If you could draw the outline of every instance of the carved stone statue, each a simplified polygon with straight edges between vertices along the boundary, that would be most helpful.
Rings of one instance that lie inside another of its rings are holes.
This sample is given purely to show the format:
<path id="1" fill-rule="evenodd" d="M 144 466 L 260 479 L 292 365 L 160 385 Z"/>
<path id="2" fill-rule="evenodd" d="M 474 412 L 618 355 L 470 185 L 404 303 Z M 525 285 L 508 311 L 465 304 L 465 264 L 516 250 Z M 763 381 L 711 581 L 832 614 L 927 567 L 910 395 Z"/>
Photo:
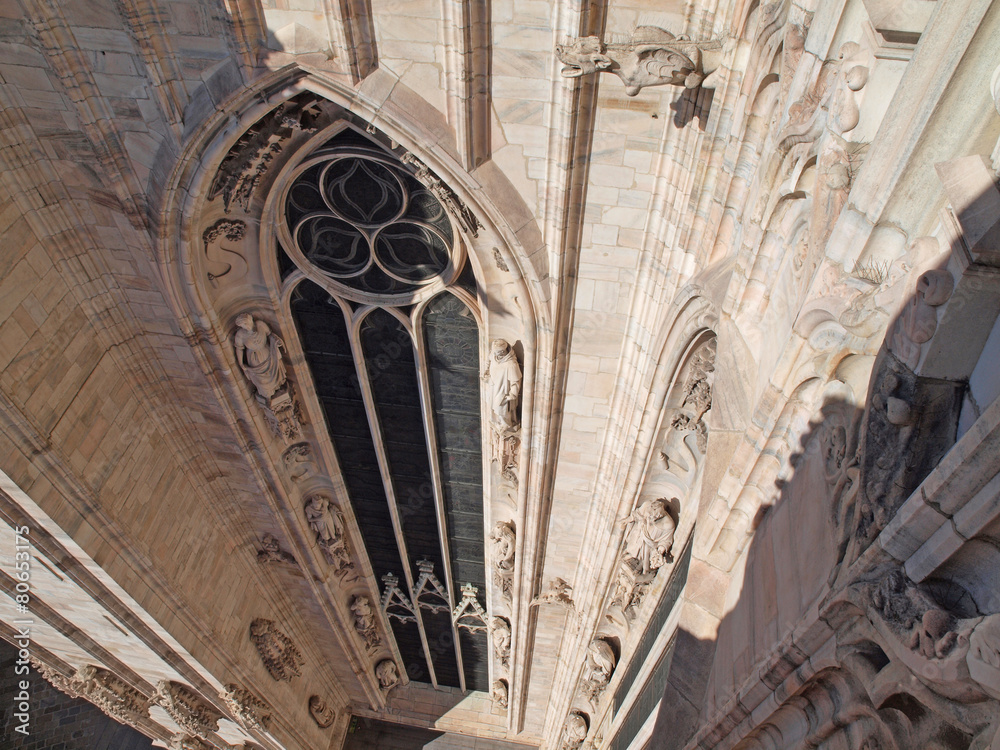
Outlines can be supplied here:
<path id="1" fill-rule="evenodd" d="M 494 569 L 494 583 L 499 587 L 504 598 L 511 600 L 512 590 L 516 538 L 513 526 L 510 522 L 498 522 L 490 536 Z"/>
<path id="2" fill-rule="evenodd" d="M 273 621 L 262 618 L 257 618 L 250 625 L 250 638 L 256 647 L 264 665 L 274 680 L 279 681 L 290 681 L 294 678 L 301 675 L 300 667 L 304 663 L 301 654 L 289 637 L 279 630 Z"/>
<path id="3" fill-rule="evenodd" d="M 334 710 L 318 695 L 312 695 L 309 700 L 309 710 L 310 714 L 320 728 L 326 728 L 332 725 L 336 717 Z"/>
<path id="4" fill-rule="evenodd" d="M 712 74 L 722 63 L 724 52 L 722 43 L 716 40 L 694 42 L 683 36 L 677 37 L 662 28 L 640 25 L 627 43 L 604 44 L 597 36 L 574 39 L 569 45 L 556 45 L 556 56 L 565 66 L 561 72 L 564 77 L 575 78 L 601 71 L 616 74 L 624 83 L 627 96 L 636 96 L 643 87 L 663 85 L 681 85 L 689 89 L 701 87 L 714 88 L 715 84 Z"/>
<path id="5" fill-rule="evenodd" d="M 399 684 L 400 680 L 397 668 L 395 662 L 390 659 L 386 659 L 379 662 L 375 668 L 375 673 L 381 688 L 384 692 L 388 692 Z"/>
<path id="6" fill-rule="evenodd" d="M 560 750 L 577 750 L 582 744 L 587 737 L 588 729 L 588 723 L 584 715 L 579 712 L 574 711 L 569 714 L 564 725 Z"/>
<path id="7" fill-rule="evenodd" d="M 913 631 L 909 644 L 910 648 L 925 657 L 931 659 L 944 657 L 950 652 L 957 642 L 958 634 L 951 629 L 952 619 L 950 615 L 943 610 L 935 608 L 927 610 L 923 615 L 920 623 Z"/>
<path id="8" fill-rule="evenodd" d="M 520 423 L 518 415 L 522 382 L 522 373 L 511 345 L 505 339 L 494 339 L 491 345 L 491 352 L 484 378 L 488 381 L 491 416 L 491 436 L 492 460 L 498 463 L 503 477 L 516 484 Z"/>
<path id="9" fill-rule="evenodd" d="M 272 398 L 286 383 L 286 372 L 281 356 L 281 351 L 284 347 L 283 341 L 271 331 L 267 323 L 261 320 L 255 321 L 250 313 L 242 313 L 236 317 L 237 330 L 234 335 L 234 345 L 236 358 L 247 379 L 254 385 L 260 400 L 268 404 Z"/>
<path id="10" fill-rule="evenodd" d="M 653 499 L 640 504 L 622 523 L 625 527 L 625 553 L 639 560 L 641 567 L 641 572 L 645 574 L 658 569 L 673 559 L 670 554 L 676 525 L 668 511 L 664 499 Z"/>
<path id="11" fill-rule="evenodd" d="M 316 535 L 316 540 L 329 564 L 334 567 L 336 573 L 343 574 L 354 567 L 347 545 L 343 515 L 324 493 L 314 493 L 307 498 L 304 511 L 307 522 Z"/>
<path id="12" fill-rule="evenodd" d="M 493 682 L 491 693 L 491 697 L 494 705 L 502 710 L 507 710 L 508 706 L 508 686 L 506 681 L 502 679 L 498 679 Z"/>
<path id="13" fill-rule="evenodd" d="M 109 670 L 92 665 L 87 665 L 78 669 L 74 677 L 66 681 L 67 686 L 77 695 L 73 697 L 83 697 L 95 705 L 104 713 L 122 723 L 135 727 L 137 723 L 146 718 L 151 701 L 144 695 Z M 59 685 L 55 686 L 69 692 Z"/>
<path id="14" fill-rule="evenodd" d="M 505 618 L 497 616 L 492 619 L 491 633 L 493 637 L 494 655 L 503 667 L 508 667 L 509 663 L 511 644 L 511 633 L 509 621 Z"/>
<path id="15" fill-rule="evenodd" d="M 366 650 L 371 651 L 377 648 L 380 642 L 375 617 L 369 598 L 363 595 L 353 597 L 350 606 L 351 610 L 354 615 L 354 627 L 364 641 Z"/>
<path id="16" fill-rule="evenodd" d="M 248 730 L 265 732 L 269 730 L 271 721 L 270 707 L 248 690 L 234 683 L 229 683 L 221 696 L 226 705 L 242 726 Z"/>
<path id="17" fill-rule="evenodd" d="M 207 739 L 209 735 L 219 729 L 218 722 L 224 715 L 191 688 L 174 681 L 161 680 L 158 684 L 156 702 L 163 707 L 180 728 L 190 734 Z"/>
<path id="18" fill-rule="evenodd" d="M 616 664 L 616 658 L 613 650 L 608 642 L 600 638 L 595 638 L 588 647 L 583 677 L 583 691 L 592 704 L 596 704 L 610 680 Z"/>
<path id="19" fill-rule="evenodd" d="M 655 576 L 655 571 L 643 574 L 642 569 L 642 564 L 637 558 L 626 556 L 622 559 L 619 569 L 617 585 L 611 604 L 620 608 L 628 621 L 634 620 L 642 601 L 647 588 Z"/>
<path id="20" fill-rule="evenodd" d="M 257 561 L 261 564 L 274 563 L 278 562 L 296 564 L 296 561 L 293 555 L 281 549 L 277 538 L 266 532 L 262 538 L 261 543 L 262 549 L 257 552 Z"/>

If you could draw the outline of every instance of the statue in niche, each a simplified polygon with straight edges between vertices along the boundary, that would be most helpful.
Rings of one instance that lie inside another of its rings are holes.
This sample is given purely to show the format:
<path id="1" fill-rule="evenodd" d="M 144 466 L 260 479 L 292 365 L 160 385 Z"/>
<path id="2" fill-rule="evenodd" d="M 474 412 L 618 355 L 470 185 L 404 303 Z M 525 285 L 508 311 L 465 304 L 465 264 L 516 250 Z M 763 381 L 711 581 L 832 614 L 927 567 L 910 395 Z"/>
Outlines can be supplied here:
<path id="1" fill-rule="evenodd" d="M 511 646 L 511 633 L 509 621 L 502 617 L 497 616 L 492 619 L 492 631 L 494 650 L 494 654 L 500 663 L 505 668 L 509 666 L 509 662 Z"/>
<path id="2" fill-rule="evenodd" d="M 647 501 L 641 504 L 625 519 L 621 523 L 625 528 L 625 548 L 626 554 L 638 560 L 643 574 L 651 573 L 673 560 L 671 552 L 676 525 L 666 506 L 666 499 L 660 498 Z"/>
<path id="3" fill-rule="evenodd" d="M 627 96 L 636 96 L 643 87 L 663 85 L 678 85 L 690 89 L 715 87 L 714 72 L 720 67 L 725 53 L 722 43 L 718 40 L 692 41 L 685 36 L 676 37 L 664 29 L 651 26 L 641 26 L 636 28 L 629 42 L 605 44 L 596 36 L 573 39 L 569 45 L 556 45 L 556 56 L 564 65 L 560 73 L 565 77 L 574 78 L 598 72 L 610 72 L 622 79 Z"/>
<path id="4" fill-rule="evenodd" d="M 301 654 L 290 638 L 278 629 L 275 622 L 262 618 L 257 618 L 250 624 L 250 638 L 257 650 L 265 667 L 275 681 L 290 681 L 294 678 L 301 675 L 300 667 L 304 663 Z"/>
<path id="5" fill-rule="evenodd" d="M 280 548 L 280 545 L 276 537 L 268 533 L 264 533 L 261 543 L 262 549 L 257 552 L 257 560 L 259 564 L 276 563 L 287 563 L 296 564 L 296 560 L 294 556 Z"/>
<path id="6" fill-rule="evenodd" d="M 493 542 L 493 561 L 495 570 L 494 583 L 500 588 L 504 598 L 510 600 L 512 595 L 512 588 L 516 539 L 513 525 L 509 522 L 497 522 L 489 539 Z"/>
<path id="7" fill-rule="evenodd" d="M 647 588 L 655 576 L 655 572 L 643 574 L 641 562 L 637 558 L 625 556 L 622 560 L 619 569 L 617 585 L 611 604 L 620 608 L 628 621 L 634 620 L 640 607 Z"/>
<path id="8" fill-rule="evenodd" d="M 253 384 L 261 401 L 269 405 L 275 394 L 285 386 L 287 378 L 280 351 L 284 348 L 283 340 L 271 331 L 267 323 L 261 320 L 255 321 L 250 313 L 242 313 L 235 318 L 237 329 L 234 335 L 234 345 L 236 358 L 247 379 Z"/>
<path id="9" fill-rule="evenodd" d="M 610 681 L 616 662 L 616 658 L 613 650 L 608 642 L 600 638 L 595 638 L 588 647 L 583 677 L 583 691 L 592 704 L 596 706 L 597 702 Z"/>
<path id="10" fill-rule="evenodd" d="M 492 700 L 495 706 L 504 711 L 508 709 L 508 686 L 506 681 L 502 679 L 498 679 L 493 682 L 491 693 Z"/>
<path id="11" fill-rule="evenodd" d="M 312 695 L 309 700 L 309 710 L 310 714 L 319 727 L 325 729 L 332 725 L 336 717 L 334 710 L 318 695 Z"/>
<path id="12" fill-rule="evenodd" d="M 337 574 L 345 574 L 354 567 L 346 541 L 343 516 L 339 509 L 332 505 L 328 497 L 322 493 L 314 493 L 308 497 L 305 506 L 305 516 L 310 527 L 315 533 L 317 542 L 322 550 L 327 561 L 334 569 Z"/>
<path id="13" fill-rule="evenodd" d="M 712 404 L 712 377 L 714 373 L 716 351 L 714 339 L 700 347 L 693 355 L 684 388 L 684 395 L 679 412 L 671 421 L 671 426 L 676 430 L 683 432 L 694 431 L 698 447 L 703 455 L 707 450 L 708 430 L 704 418 Z"/>
<path id="14" fill-rule="evenodd" d="M 354 617 L 354 627 L 362 638 L 368 651 L 373 651 L 379 646 L 380 640 L 377 630 L 375 618 L 369 598 L 363 595 L 353 597 L 350 607 Z"/>
<path id="15" fill-rule="evenodd" d="M 588 730 L 588 725 L 587 720 L 581 712 L 574 711 L 569 714 L 564 725 L 560 750 L 578 750 L 586 738 Z"/>
<path id="16" fill-rule="evenodd" d="M 375 669 L 375 673 L 381 688 L 384 692 L 388 692 L 399 684 L 400 680 L 397 668 L 395 662 L 390 659 L 385 659 L 378 663 Z"/>
<path id="17" fill-rule="evenodd" d="M 517 486 L 517 454 L 520 444 L 520 422 L 518 416 L 522 382 L 522 373 L 515 354 L 510 344 L 505 339 L 493 339 L 488 364 L 483 377 L 488 383 L 491 414 L 491 438 L 492 460 L 498 463 L 502 477 Z"/>

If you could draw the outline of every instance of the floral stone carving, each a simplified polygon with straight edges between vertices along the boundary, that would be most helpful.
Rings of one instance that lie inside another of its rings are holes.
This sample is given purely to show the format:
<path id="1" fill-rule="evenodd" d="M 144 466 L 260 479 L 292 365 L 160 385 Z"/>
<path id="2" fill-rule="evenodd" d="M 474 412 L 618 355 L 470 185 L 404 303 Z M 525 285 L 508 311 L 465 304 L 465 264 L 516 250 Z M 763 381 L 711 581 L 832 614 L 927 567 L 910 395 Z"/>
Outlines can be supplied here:
<path id="1" fill-rule="evenodd" d="M 73 698 L 83 698 L 92 703 L 108 716 L 122 723 L 135 727 L 138 723 L 147 718 L 151 701 L 143 694 L 123 681 L 118 676 L 106 669 L 92 665 L 87 665 L 78 669 L 73 677 L 68 677 L 41 662 L 33 659 L 32 664 L 46 680 L 58 689 Z"/>
<path id="2" fill-rule="evenodd" d="M 401 163 L 413 166 L 416 179 L 427 187 L 431 192 L 457 221 L 463 229 L 474 237 L 478 237 L 478 233 L 482 226 L 477 218 L 465 203 L 439 178 L 422 162 L 411 153 L 405 152 L 400 157 Z"/>
<path id="3" fill-rule="evenodd" d="M 487 367 L 483 377 L 488 382 L 488 395 L 491 413 L 490 425 L 491 435 L 491 460 L 499 465 L 501 477 L 517 486 L 518 453 L 520 445 L 520 421 L 518 416 L 522 382 L 522 372 L 512 346 L 505 339 L 493 339 Z"/>
<path id="4" fill-rule="evenodd" d="M 248 690 L 233 683 L 229 683 L 221 696 L 226 705 L 242 726 L 249 730 L 265 732 L 269 730 L 271 721 L 270 707 L 266 703 L 259 699 Z"/>
<path id="5" fill-rule="evenodd" d="M 304 664 L 301 654 L 290 638 L 278 629 L 276 622 L 262 618 L 257 618 L 250 625 L 250 638 L 257 649 L 263 663 L 274 680 L 279 681 L 290 681 L 294 678 L 301 675 L 300 667 Z"/>
<path id="6" fill-rule="evenodd" d="M 722 63 L 724 52 L 722 43 L 716 40 L 694 42 L 683 36 L 677 37 L 662 28 L 650 26 L 641 26 L 636 28 L 629 42 L 604 44 L 596 35 L 574 39 L 569 44 L 555 46 L 556 56 L 564 65 L 560 73 L 565 77 L 575 78 L 599 72 L 613 73 L 623 80 L 627 96 L 636 96 L 643 87 L 663 85 L 680 85 L 690 89 L 701 87 L 715 88 L 713 74 Z"/>
<path id="7" fill-rule="evenodd" d="M 156 702 L 163 707 L 180 728 L 189 733 L 204 738 L 218 730 L 218 722 L 224 715 L 192 689 L 178 682 L 162 680 L 157 685 Z"/>
<path id="8" fill-rule="evenodd" d="M 678 431 L 695 433 L 698 447 L 703 455 L 707 450 L 708 429 L 703 417 L 712 406 L 712 384 L 714 372 L 716 352 L 716 340 L 712 339 L 697 350 L 692 357 L 689 371 L 684 388 L 684 395 L 679 412 L 671 421 L 671 426 Z"/>
<path id="9" fill-rule="evenodd" d="M 342 513 L 331 501 L 328 496 L 322 493 L 314 493 L 308 497 L 305 506 L 305 515 L 309 526 L 315 533 L 317 542 L 329 564 L 333 567 L 336 574 L 343 576 L 355 567 L 351 558 L 346 539 L 344 517 Z"/>
<path id="10" fill-rule="evenodd" d="M 309 700 L 309 713 L 320 728 L 327 728 L 332 725 L 336 717 L 335 711 L 327 704 L 325 700 L 318 695 L 312 695 Z"/>

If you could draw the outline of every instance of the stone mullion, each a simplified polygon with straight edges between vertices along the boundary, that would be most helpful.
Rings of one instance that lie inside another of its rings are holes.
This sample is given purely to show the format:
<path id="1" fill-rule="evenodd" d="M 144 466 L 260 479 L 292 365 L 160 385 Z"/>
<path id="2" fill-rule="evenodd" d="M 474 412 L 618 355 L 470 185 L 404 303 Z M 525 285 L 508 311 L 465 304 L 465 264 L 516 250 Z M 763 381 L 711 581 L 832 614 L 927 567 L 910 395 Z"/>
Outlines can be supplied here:
<path id="1" fill-rule="evenodd" d="M 428 639 L 423 620 L 414 595 L 415 584 L 398 505 L 392 480 L 389 462 L 382 435 L 382 431 L 363 348 L 360 339 L 360 329 L 366 315 L 380 308 L 366 305 L 358 310 L 349 327 L 350 341 L 357 376 L 368 418 L 371 433 L 390 513 L 408 595 L 415 611 L 416 622 L 430 677 L 434 688 L 438 687 Z M 412 345 L 413 332 L 408 325 L 404 324 Z M 395 636 L 390 627 L 390 635 Z"/>
<path id="2" fill-rule="evenodd" d="M 431 474 L 444 578 L 449 597 L 450 614 L 456 607 L 455 594 L 456 590 L 451 567 L 451 558 L 440 464 L 440 458 L 428 372 L 428 360 L 425 340 L 423 336 L 423 314 L 430 299 L 421 304 L 413 312 L 413 337 L 415 344 L 415 360 L 428 455 Z M 467 689 L 458 630 L 453 621 L 451 627 L 461 689 L 464 693 Z M 419 604 L 414 600 L 414 605 L 419 611 Z"/>

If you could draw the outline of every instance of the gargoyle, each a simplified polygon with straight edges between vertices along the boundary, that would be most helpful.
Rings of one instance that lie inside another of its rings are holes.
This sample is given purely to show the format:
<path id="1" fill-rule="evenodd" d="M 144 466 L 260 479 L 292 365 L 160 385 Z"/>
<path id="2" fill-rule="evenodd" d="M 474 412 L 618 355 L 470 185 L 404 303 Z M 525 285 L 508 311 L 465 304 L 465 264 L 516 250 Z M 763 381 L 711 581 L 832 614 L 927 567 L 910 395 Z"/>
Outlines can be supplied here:
<path id="1" fill-rule="evenodd" d="M 577 38 L 567 45 L 556 45 L 556 56 L 565 65 L 561 72 L 564 77 L 574 78 L 602 71 L 612 72 L 623 80 L 627 96 L 635 96 L 643 87 L 661 85 L 682 85 L 689 89 L 701 87 L 714 89 L 715 81 L 712 75 L 719 67 L 723 58 L 723 44 L 716 40 L 694 42 L 683 36 L 677 37 L 662 28 L 648 26 L 636 27 L 630 42 L 605 44 L 596 36 Z"/>

